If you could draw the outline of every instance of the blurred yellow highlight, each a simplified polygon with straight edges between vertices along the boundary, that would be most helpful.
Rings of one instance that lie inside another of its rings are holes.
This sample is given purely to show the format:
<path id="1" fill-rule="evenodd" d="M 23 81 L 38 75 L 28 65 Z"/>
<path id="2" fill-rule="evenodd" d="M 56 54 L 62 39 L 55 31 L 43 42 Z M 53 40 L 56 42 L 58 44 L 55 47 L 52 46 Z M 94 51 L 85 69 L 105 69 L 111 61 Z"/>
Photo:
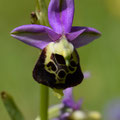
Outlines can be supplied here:
<path id="1" fill-rule="evenodd" d="M 120 17 L 120 0 L 105 0 L 105 1 L 107 5 L 107 7 L 110 13 L 115 16 Z"/>

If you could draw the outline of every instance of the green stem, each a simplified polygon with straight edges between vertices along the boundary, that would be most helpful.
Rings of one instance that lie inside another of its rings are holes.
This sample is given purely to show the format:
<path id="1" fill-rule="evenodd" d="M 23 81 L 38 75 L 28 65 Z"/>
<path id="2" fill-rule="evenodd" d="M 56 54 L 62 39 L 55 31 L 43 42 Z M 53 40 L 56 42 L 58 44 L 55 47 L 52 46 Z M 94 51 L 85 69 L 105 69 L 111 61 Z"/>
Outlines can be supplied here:
<path id="1" fill-rule="evenodd" d="M 47 10 L 48 12 L 47 7 L 45 1 L 46 0 L 37 0 L 36 13 L 37 16 L 39 21 L 39 24 L 47 26 L 49 26 L 48 18 L 48 14 Z"/>
<path id="2" fill-rule="evenodd" d="M 47 86 L 41 85 L 40 86 L 40 117 L 41 119 L 39 120 L 48 120 L 48 111 L 49 97 L 49 88 Z"/>

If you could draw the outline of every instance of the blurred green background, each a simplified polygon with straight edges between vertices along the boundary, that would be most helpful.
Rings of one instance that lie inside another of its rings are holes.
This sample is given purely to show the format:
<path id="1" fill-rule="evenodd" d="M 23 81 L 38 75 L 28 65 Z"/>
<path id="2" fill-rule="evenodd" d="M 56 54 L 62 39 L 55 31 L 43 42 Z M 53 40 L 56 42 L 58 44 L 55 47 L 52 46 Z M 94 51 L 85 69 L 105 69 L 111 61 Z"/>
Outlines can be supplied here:
<path id="1" fill-rule="evenodd" d="M 81 66 L 83 71 L 88 71 L 91 73 L 91 77 L 83 81 L 83 83 L 78 86 L 74 88 L 74 95 L 76 100 L 82 97 L 84 101 L 83 104 L 83 108 L 90 110 L 97 110 L 102 112 L 104 107 L 109 100 L 116 98 L 120 96 L 120 0 L 75 0 L 75 14 L 74 21 L 73 25 L 78 26 L 87 26 L 96 28 L 102 32 L 102 36 L 101 38 L 86 46 L 78 49 L 81 61 Z M 36 117 L 39 112 L 39 96 L 40 98 L 39 89 L 39 84 L 33 80 L 32 75 L 32 71 L 35 64 L 38 58 L 40 53 L 38 49 L 29 46 L 15 39 L 10 36 L 10 31 L 14 28 L 24 24 L 30 24 L 30 12 L 34 11 L 35 5 L 36 0 L 0 0 L 0 91 L 6 91 L 11 94 L 14 98 L 16 102 L 24 114 L 25 118 L 28 120 L 32 120 Z M 0 98 L 0 120 L 10 120 L 8 115 Z M 60 102 L 52 93 L 51 89 L 50 98 L 50 105 L 52 105 Z"/>

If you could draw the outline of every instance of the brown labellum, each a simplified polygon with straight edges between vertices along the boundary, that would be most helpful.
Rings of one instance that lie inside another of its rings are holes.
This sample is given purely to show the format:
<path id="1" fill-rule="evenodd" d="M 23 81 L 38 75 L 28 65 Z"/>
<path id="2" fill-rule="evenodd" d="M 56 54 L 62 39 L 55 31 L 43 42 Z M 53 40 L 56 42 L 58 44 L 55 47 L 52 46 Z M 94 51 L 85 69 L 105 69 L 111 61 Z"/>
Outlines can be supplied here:
<path id="1" fill-rule="evenodd" d="M 79 57 L 77 52 L 75 49 L 71 55 L 70 60 L 70 64 L 71 65 L 67 66 L 65 60 L 63 56 L 55 53 L 52 53 L 50 57 L 50 61 L 46 64 L 47 54 L 47 50 L 45 47 L 42 52 L 37 62 L 33 71 L 33 76 L 34 78 L 37 82 L 50 87 L 52 88 L 61 89 L 66 89 L 66 88 L 75 86 L 81 83 L 83 79 L 83 74 L 80 67 Z M 73 59 L 76 58 L 76 60 Z"/>

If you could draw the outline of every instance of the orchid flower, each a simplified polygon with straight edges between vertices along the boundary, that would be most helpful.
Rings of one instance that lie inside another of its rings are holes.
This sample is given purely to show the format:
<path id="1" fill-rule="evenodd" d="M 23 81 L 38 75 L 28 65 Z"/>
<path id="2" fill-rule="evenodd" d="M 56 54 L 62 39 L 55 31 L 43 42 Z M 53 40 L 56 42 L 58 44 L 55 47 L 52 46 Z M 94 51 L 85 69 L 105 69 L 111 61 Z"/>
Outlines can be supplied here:
<path id="1" fill-rule="evenodd" d="M 18 27 L 14 29 L 11 33 L 12 36 L 17 39 L 31 46 L 35 47 L 39 49 L 43 49 L 39 59 L 38 60 L 33 71 L 33 76 L 35 80 L 39 83 L 43 84 L 50 87 L 54 89 L 66 89 L 66 88 L 75 86 L 81 83 L 83 79 L 83 74 L 80 67 L 80 63 L 78 54 L 76 50 L 76 48 L 86 45 L 96 39 L 100 37 L 100 32 L 93 28 L 87 27 L 72 26 L 73 19 L 74 13 L 74 0 L 51 0 L 48 9 L 48 17 L 51 28 L 46 26 L 34 24 L 24 25 Z"/>

